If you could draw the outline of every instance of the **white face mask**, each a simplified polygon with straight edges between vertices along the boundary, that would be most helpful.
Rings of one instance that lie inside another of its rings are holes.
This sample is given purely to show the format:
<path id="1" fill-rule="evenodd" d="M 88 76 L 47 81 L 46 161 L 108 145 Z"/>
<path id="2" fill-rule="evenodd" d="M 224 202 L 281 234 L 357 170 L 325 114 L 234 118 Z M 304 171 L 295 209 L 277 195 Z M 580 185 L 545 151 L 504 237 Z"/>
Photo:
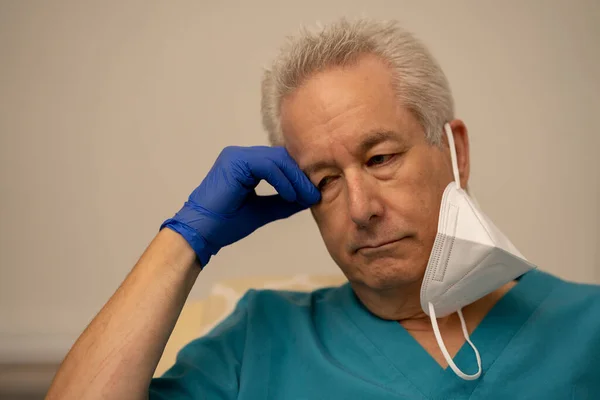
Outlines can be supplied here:
<path id="1" fill-rule="evenodd" d="M 442 197 L 437 234 L 425 273 L 420 295 L 421 306 L 431 320 L 437 342 L 448 364 L 457 375 L 466 380 L 476 380 L 481 374 L 481 361 L 479 353 L 470 340 L 462 312 L 463 307 L 474 302 L 535 267 L 525 259 L 515 247 L 479 208 L 474 200 L 461 188 L 455 148 L 452 131 L 448 123 L 444 127 L 448 138 L 455 181 L 447 186 Z M 447 350 L 441 337 L 436 318 L 446 316 L 454 312 L 458 313 L 465 338 L 474 350 L 479 368 L 477 374 L 469 375 L 462 372 L 454 363 Z"/>

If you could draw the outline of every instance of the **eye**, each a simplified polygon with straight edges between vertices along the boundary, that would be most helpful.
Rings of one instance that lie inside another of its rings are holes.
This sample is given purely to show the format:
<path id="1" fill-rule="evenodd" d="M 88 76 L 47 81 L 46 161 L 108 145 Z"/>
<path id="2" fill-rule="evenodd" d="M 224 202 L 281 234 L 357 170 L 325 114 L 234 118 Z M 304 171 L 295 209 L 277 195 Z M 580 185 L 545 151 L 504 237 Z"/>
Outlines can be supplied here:
<path id="1" fill-rule="evenodd" d="M 390 161 L 395 155 L 393 154 L 389 154 L 387 155 L 377 155 L 370 158 L 367 163 L 367 166 L 372 166 L 381 165 L 386 163 Z"/>
<path id="2" fill-rule="evenodd" d="M 322 191 L 324 188 L 334 180 L 335 180 L 336 176 L 327 176 L 320 180 L 317 186 L 318 189 Z"/>

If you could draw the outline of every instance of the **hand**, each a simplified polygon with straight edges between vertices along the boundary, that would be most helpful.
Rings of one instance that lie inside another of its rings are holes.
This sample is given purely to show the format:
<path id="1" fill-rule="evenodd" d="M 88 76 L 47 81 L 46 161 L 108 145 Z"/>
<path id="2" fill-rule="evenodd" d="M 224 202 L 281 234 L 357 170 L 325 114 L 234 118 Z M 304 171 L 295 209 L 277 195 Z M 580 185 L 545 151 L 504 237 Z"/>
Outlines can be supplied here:
<path id="1" fill-rule="evenodd" d="M 320 192 L 310 181 L 283 147 L 273 147 L 257 146 L 255 147 L 228 147 L 223 150 L 202 183 L 193 191 L 188 200 L 176 215 L 162 224 L 161 229 L 167 227 L 181 234 L 196 252 L 202 267 L 207 264 L 211 256 L 216 254 L 220 249 L 245 237 L 260 227 L 270 222 L 288 217 L 315 204 L 320 201 Z M 275 188 L 278 194 L 269 196 L 258 196 L 254 189 L 263 178 Z"/>

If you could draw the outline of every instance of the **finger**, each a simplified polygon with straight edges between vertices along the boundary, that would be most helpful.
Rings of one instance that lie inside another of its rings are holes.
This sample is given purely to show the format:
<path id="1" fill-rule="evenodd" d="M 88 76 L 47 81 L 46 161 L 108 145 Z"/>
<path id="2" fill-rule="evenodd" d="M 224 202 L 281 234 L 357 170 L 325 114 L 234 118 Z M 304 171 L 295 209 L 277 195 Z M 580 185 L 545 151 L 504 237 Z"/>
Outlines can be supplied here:
<path id="1" fill-rule="evenodd" d="M 268 196 L 258 196 L 249 200 L 257 206 L 252 208 L 258 211 L 253 213 L 253 217 L 257 219 L 256 223 L 261 226 L 273 221 L 287 218 L 307 208 L 307 207 L 297 202 L 292 202 L 288 201 L 279 195 L 272 195 Z"/>
<path id="2" fill-rule="evenodd" d="M 259 180 L 263 179 L 275 188 L 276 191 L 280 194 L 282 198 L 290 202 L 295 202 L 297 199 L 296 191 L 286 176 L 277 165 L 267 158 L 252 158 L 247 160 L 247 164 L 251 174 Z"/>
<path id="3" fill-rule="evenodd" d="M 308 206 L 311 206 L 319 202 L 321 197 L 320 192 L 300 168 L 295 161 L 289 154 L 285 148 L 281 147 L 275 147 L 271 159 L 281 170 L 294 188 L 298 196 L 298 201 Z"/>

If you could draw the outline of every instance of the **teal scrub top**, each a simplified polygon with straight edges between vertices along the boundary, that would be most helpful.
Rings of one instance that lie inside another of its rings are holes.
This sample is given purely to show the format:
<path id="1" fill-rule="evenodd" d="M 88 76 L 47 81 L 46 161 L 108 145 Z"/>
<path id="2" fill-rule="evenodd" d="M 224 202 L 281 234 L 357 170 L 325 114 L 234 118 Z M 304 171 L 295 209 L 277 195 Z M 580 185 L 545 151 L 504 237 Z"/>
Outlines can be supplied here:
<path id="1" fill-rule="evenodd" d="M 149 399 L 363 399 L 600 399 L 600 286 L 569 283 L 537 269 L 522 276 L 514 287 L 499 300 L 473 332 L 471 338 L 481 354 L 483 372 L 479 380 L 463 381 L 449 368 L 443 369 L 398 322 L 383 320 L 373 315 L 361 304 L 348 284 L 307 293 L 264 290 L 250 291 L 241 299 L 233 313 L 206 336 L 192 341 L 179 352 L 175 365 L 161 377 L 152 380 Z M 477 372 L 475 356 L 469 345 L 465 343 L 454 358 L 455 363 L 468 375 Z"/>

